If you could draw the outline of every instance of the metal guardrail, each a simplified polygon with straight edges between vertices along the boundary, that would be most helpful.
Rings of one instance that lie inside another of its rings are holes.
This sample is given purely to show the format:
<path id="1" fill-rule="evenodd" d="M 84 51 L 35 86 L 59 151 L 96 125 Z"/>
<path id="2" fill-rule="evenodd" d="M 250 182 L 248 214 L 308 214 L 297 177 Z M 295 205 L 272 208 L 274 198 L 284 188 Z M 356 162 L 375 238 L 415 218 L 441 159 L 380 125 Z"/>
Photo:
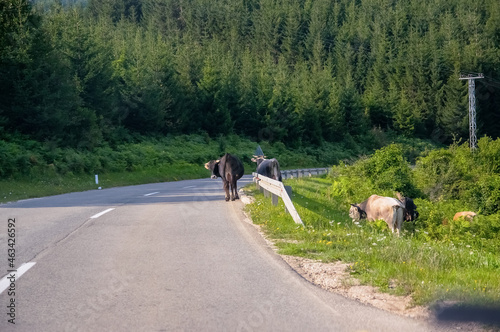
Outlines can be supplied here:
<path id="1" fill-rule="evenodd" d="M 275 207 L 278 203 L 278 197 L 281 197 L 287 210 L 291 215 L 296 224 L 304 225 L 290 198 L 292 190 L 290 186 L 284 186 L 282 182 L 270 178 L 257 173 L 253 172 L 253 180 L 259 189 L 265 193 L 263 194 L 267 196 L 270 194 L 272 198 L 272 202 Z M 324 174 L 329 172 L 329 168 L 314 168 L 312 169 L 307 169 L 287 170 L 281 171 L 281 176 L 285 179 L 297 177 L 298 178 L 306 176 L 319 175 Z"/>
<path id="2" fill-rule="evenodd" d="M 312 168 L 310 169 L 305 169 L 287 170 L 281 171 L 281 176 L 282 174 L 283 179 L 288 179 L 296 177 L 297 178 L 308 176 L 310 177 L 314 175 L 319 175 L 327 173 L 329 173 L 330 168 Z"/>
<path id="3" fill-rule="evenodd" d="M 291 215 L 295 223 L 299 224 L 304 225 L 290 198 L 289 194 L 286 189 L 282 182 L 278 181 L 254 172 L 252 174 L 254 177 L 253 181 L 255 182 L 258 188 L 262 188 L 266 195 L 266 191 L 271 193 L 272 197 L 273 204 L 277 205 L 278 201 L 278 197 L 281 197 L 284 203 L 287 210 Z"/>

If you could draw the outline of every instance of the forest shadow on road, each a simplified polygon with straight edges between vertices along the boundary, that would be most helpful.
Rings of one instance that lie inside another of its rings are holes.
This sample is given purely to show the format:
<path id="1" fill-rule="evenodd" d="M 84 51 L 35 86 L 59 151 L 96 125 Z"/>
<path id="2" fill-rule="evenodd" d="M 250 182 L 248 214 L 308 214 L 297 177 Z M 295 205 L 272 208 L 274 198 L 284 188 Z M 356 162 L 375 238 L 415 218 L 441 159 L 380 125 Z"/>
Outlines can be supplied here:
<path id="1" fill-rule="evenodd" d="M 463 304 L 453 304 L 455 305 L 445 306 L 436 310 L 436 318 L 439 323 L 477 323 L 494 326 L 500 330 L 500 303 L 492 306 Z"/>

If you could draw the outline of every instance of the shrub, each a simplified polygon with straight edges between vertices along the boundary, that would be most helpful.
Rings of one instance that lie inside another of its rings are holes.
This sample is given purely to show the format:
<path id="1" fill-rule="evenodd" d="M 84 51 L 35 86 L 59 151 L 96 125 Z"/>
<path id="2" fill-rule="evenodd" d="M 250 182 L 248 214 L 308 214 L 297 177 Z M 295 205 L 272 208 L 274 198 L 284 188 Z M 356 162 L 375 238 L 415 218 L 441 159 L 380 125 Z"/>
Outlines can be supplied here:
<path id="1" fill-rule="evenodd" d="M 481 213 L 486 214 L 493 214 L 500 211 L 500 165 L 500 138 L 495 141 L 483 136 L 478 143 L 478 148 L 475 152 L 471 152 L 467 144 L 452 146 L 448 149 L 435 150 L 422 157 L 418 158 L 415 170 L 415 179 L 419 189 L 432 200 L 458 200 L 464 202 L 472 202 L 471 207 Z"/>
<path id="2" fill-rule="evenodd" d="M 424 192 L 428 193 L 431 199 L 459 199 L 463 193 L 463 189 L 467 188 L 466 183 L 473 181 L 473 174 L 471 170 L 474 164 L 472 155 L 467 145 L 465 144 L 461 146 L 452 145 L 448 150 L 442 149 L 433 151 L 427 156 L 418 159 L 415 171 L 419 186 Z"/>
<path id="3" fill-rule="evenodd" d="M 413 183 L 410 165 L 404 158 L 402 145 L 398 144 L 393 144 L 376 151 L 372 158 L 371 158 L 363 165 L 363 169 L 367 177 L 374 183 L 374 187 L 386 192 L 390 190 L 400 192 L 407 196 L 414 197 L 418 196 L 418 193 Z"/>
<path id="4" fill-rule="evenodd" d="M 337 166 L 333 167 L 329 176 L 333 178 L 333 183 L 331 189 L 331 196 L 344 202 L 344 204 L 359 203 L 363 201 L 376 191 L 371 181 L 369 181 L 362 176 L 356 167 L 356 165 L 352 167 L 347 167 L 347 165 L 341 163 Z"/>
<path id="5" fill-rule="evenodd" d="M 418 197 L 419 193 L 413 182 L 413 177 L 409 163 L 404 159 L 402 151 L 402 146 L 398 144 L 393 144 L 376 151 L 372 157 L 358 160 L 353 166 L 349 167 L 342 163 L 332 169 L 331 175 L 334 179 L 332 190 L 333 194 L 339 197 L 343 197 L 349 202 L 359 202 L 374 194 L 389 196 L 393 196 L 396 191 L 400 192 L 404 195 L 412 197 Z"/>
<path id="6" fill-rule="evenodd" d="M 464 191 L 463 200 L 474 202 L 474 207 L 479 213 L 488 215 L 500 211 L 500 176 L 496 175 L 484 175 L 477 180 L 477 182 L 467 183 L 467 187 Z"/>
<path id="7" fill-rule="evenodd" d="M 16 164 L 16 156 L 20 154 L 20 147 L 15 144 L 5 142 L 0 140 L 0 175 L 3 177 L 8 177 L 12 175 L 15 171 L 17 169 Z"/>
<path id="8" fill-rule="evenodd" d="M 0 175 L 2 178 L 6 178 L 14 176 L 17 174 L 28 175 L 32 168 L 37 166 L 43 162 L 39 147 L 34 141 L 8 142 L 0 140 Z"/>
<path id="9" fill-rule="evenodd" d="M 491 174 L 500 174 L 500 139 L 495 140 L 495 141 L 488 137 L 482 137 L 478 142 L 478 149 L 474 154 L 475 158 L 475 162 L 479 163 L 477 170 L 482 173 Z"/>

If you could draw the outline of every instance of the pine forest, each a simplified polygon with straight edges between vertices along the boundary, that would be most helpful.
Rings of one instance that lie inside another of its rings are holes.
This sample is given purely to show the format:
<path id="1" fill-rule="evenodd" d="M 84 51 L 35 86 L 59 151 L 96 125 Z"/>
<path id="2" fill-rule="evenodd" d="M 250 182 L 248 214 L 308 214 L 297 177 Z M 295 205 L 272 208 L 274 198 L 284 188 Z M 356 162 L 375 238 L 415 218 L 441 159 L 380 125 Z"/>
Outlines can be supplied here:
<path id="1" fill-rule="evenodd" d="M 500 2 L 496 0 L 420 0 L 121 0 L 53 1 L 1 0 L 0 8 L 0 140 L 21 137 L 58 146 L 90 150 L 103 145 L 129 141 L 137 136 L 158 136 L 202 133 L 211 137 L 234 134 L 252 139 L 283 143 L 289 147 L 312 146 L 366 137 L 375 131 L 390 132 L 403 137 L 427 139 L 444 145 L 469 138 L 467 81 L 459 80 L 460 74 L 483 73 L 485 78 L 476 81 L 478 136 L 499 137 L 500 130 Z"/>

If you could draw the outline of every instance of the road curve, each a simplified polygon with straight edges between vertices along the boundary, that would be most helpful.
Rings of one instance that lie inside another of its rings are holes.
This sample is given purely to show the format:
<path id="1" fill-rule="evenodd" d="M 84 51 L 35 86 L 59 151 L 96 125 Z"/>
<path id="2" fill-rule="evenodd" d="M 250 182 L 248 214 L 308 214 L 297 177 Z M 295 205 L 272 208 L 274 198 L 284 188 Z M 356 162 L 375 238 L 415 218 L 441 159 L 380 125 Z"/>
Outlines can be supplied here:
<path id="1" fill-rule="evenodd" d="M 436 331 L 439 327 L 382 311 L 322 290 L 310 284 L 298 275 L 271 250 L 252 226 L 245 222 L 241 202 L 225 202 L 221 180 L 201 179 L 98 190 L 29 200 L 0 205 L 0 276 L 8 275 L 7 220 L 15 217 L 15 267 L 19 268 L 22 263 L 36 263 L 14 282 L 15 295 L 9 295 L 8 288 L 0 294 L 0 331 Z M 15 302 L 14 325 L 7 314 L 13 298 Z M 252 180 L 247 176 L 239 181 L 240 187 Z"/>

